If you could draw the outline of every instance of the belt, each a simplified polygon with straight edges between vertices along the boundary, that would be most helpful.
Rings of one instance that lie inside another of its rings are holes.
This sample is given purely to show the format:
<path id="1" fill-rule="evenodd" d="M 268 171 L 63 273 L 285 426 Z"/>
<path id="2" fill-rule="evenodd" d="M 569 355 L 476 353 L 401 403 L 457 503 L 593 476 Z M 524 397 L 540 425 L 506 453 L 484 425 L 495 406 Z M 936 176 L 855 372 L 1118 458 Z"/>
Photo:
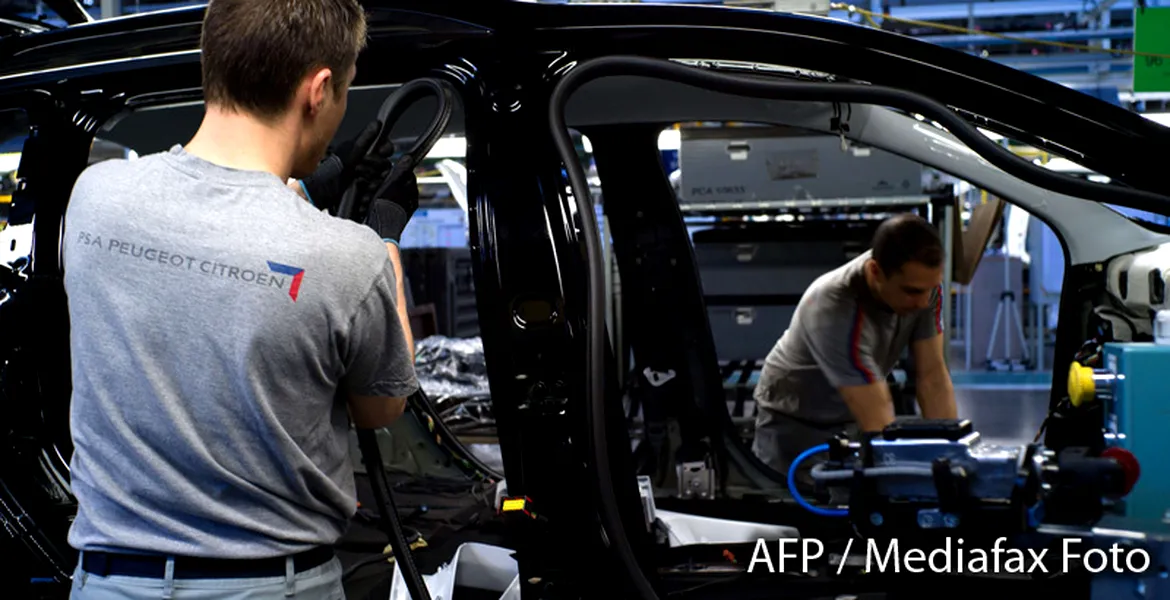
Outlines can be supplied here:
<path id="1" fill-rule="evenodd" d="M 175 556 L 173 579 L 204 579 L 282 577 L 286 575 L 286 557 L 277 557 L 257 559 L 229 559 Z M 84 551 L 82 555 L 82 569 L 87 573 L 103 577 L 112 575 L 145 578 L 165 579 L 167 556 L 123 554 L 92 551 Z M 335 554 L 332 547 L 322 546 L 292 556 L 295 571 L 300 572 L 319 566 L 333 559 Z"/>

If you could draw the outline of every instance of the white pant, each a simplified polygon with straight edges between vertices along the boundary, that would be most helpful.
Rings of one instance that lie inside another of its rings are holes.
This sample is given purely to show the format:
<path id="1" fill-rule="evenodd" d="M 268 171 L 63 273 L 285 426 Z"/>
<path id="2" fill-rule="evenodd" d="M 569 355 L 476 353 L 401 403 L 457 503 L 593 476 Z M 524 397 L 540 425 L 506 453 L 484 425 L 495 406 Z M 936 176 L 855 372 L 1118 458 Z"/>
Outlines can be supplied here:
<path id="1" fill-rule="evenodd" d="M 296 573 L 292 569 L 292 558 L 288 557 L 288 572 L 292 575 L 258 578 L 185 579 L 173 579 L 173 559 L 168 562 L 168 577 L 160 579 L 112 575 L 103 577 L 82 571 L 80 559 L 72 577 L 71 600 L 346 600 L 341 581 L 342 568 L 337 558 L 311 569 Z"/>

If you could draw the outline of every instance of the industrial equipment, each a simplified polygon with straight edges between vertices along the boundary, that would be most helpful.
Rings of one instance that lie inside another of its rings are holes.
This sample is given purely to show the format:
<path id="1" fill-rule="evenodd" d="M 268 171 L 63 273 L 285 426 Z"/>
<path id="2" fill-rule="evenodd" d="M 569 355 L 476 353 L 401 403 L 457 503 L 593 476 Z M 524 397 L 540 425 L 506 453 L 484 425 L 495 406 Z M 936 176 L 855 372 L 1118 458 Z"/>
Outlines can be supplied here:
<path id="1" fill-rule="evenodd" d="M 855 206 L 860 199 L 870 199 L 870 205 L 922 204 L 926 199 L 921 198 L 923 168 L 920 164 L 891 153 L 848 142 L 843 138 L 786 127 L 749 126 L 745 127 L 682 128 L 680 157 L 682 198 L 679 207 L 686 210 L 733 205 L 748 209 L 783 209 L 807 204 L 795 201 L 816 201 L 811 205 L 829 208 Z M 848 115 L 837 119 L 847 129 Z"/>
<path id="2" fill-rule="evenodd" d="M 1103 343 L 1103 368 L 1094 369 L 1074 362 L 1069 371 L 1068 391 L 1070 403 L 1079 410 L 1100 411 L 1102 420 L 1104 455 L 1116 456 L 1156 470 L 1145 474 L 1119 508 L 1119 514 L 1141 520 L 1164 522 L 1170 518 L 1170 474 L 1155 465 L 1164 464 L 1166 448 L 1166 425 L 1170 416 L 1165 379 L 1170 363 L 1170 346 L 1151 342 L 1121 343 Z"/>
<path id="3" fill-rule="evenodd" d="M 1103 343 L 1099 369 L 1073 362 L 1068 377 L 1068 403 L 1073 411 L 1088 411 L 1100 419 L 1101 443 L 1053 450 L 1039 444 L 1005 446 L 985 443 L 967 420 L 913 420 L 896 422 L 880 433 L 852 442 L 842 436 L 804 454 L 798 463 L 817 453 L 826 452 L 829 460 L 812 468 L 813 478 L 823 487 L 849 489 L 848 510 L 812 507 L 799 497 L 797 501 L 819 514 L 849 516 L 859 530 L 871 536 L 893 531 L 904 537 L 934 533 L 976 535 L 981 531 L 1020 534 L 1038 529 L 1045 524 L 1093 525 L 1106 518 L 1132 524 L 1166 522 L 1170 517 L 1170 478 L 1158 470 L 1141 475 L 1141 465 L 1157 465 L 1164 451 L 1164 429 L 1168 414 L 1162 376 L 1170 365 L 1170 343 Z"/>
<path id="4" fill-rule="evenodd" d="M 814 467 L 811 473 L 819 485 L 849 489 L 849 509 L 828 514 L 848 515 L 861 532 L 879 536 L 891 531 L 905 537 L 937 532 L 943 535 L 976 535 L 990 530 L 1005 535 L 1035 530 L 1042 522 L 1092 523 L 1101 518 L 1112 504 L 1127 494 L 1136 478 L 1137 462 L 1123 452 L 1093 457 L 1086 448 L 1068 448 L 1058 454 L 1038 444 L 1018 445 L 995 445 L 984 442 L 968 420 L 914 420 L 895 422 L 879 434 L 852 443 L 841 436 L 822 447 L 829 455 L 828 461 Z"/>
<path id="5" fill-rule="evenodd" d="M 1167 302 L 1166 288 L 1170 280 L 1170 269 L 1166 268 L 1170 258 L 1170 244 L 1164 244 L 1147 250 L 1120 257 L 1110 262 L 1108 269 L 1107 285 L 1110 293 L 1123 303 L 1126 309 L 1142 314 L 1151 309 L 1156 310 L 1170 307 Z"/>

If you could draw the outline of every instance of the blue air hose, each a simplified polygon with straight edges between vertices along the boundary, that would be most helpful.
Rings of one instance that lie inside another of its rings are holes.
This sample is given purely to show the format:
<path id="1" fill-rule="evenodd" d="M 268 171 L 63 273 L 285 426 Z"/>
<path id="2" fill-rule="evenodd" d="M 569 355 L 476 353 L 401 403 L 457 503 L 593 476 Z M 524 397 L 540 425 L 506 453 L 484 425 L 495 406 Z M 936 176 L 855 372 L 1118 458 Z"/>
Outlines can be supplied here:
<path id="1" fill-rule="evenodd" d="M 829 445 L 826 443 L 806 450 L 799 455 L 792 463 L 788 471 L 787 482 L 788 488 L 791 495 L 798 505 L 815 514 L 824 516 L 841 517 L 848 516 L 848 510 L 844 509 L 831 509 L 816 507 L 808 503 L 800 494 L 797 490 L 796 483 L 796 474 L 800 464 L 810 456 L 819 453 L 829 451 Z"/>

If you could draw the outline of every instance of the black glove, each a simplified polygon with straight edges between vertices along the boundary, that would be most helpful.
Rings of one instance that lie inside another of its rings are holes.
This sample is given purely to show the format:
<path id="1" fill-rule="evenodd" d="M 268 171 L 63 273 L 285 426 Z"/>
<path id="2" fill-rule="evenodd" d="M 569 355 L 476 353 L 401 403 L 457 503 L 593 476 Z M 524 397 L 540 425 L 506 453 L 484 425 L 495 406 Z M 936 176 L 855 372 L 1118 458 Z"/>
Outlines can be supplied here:
<path id="1" fill-rule="evenodd" d="M 367 156 L 382 127 L 382 122 L 375 120 L 370 123 L 356 137 L 341 144 L 322 161 L 311 175 L 303 179 L 301 183 L 311 203 L 318 208 L 334 211 L 338 205 L 344 193 L 363 172 L 379 169 L 381 161 L 388 162 L 389 154 L 384 158 L 379 154 Z"/>
<path id="2" fill-rule="evenodd" d="M 408 155 L 394 165 L 379 187 L 375 190 L 369 203 L 365 223 L 375 231 L 385 241 L 389 241 L 397 244 L 401 239 L 402 232 L 418 207 L 419 199 L 417 179 L 411 166 L 413 162 Z"/>

